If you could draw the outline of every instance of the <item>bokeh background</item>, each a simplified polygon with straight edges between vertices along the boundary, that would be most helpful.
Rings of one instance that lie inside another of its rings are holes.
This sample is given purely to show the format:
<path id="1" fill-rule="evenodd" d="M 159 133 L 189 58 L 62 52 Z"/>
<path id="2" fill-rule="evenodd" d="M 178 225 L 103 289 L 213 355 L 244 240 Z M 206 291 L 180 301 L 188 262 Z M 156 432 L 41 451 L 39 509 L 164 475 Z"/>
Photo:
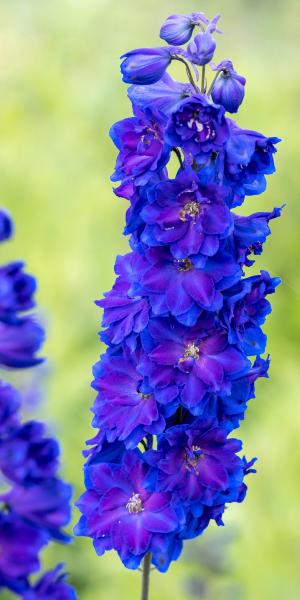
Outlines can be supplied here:
<path id="1" fill-rule="evenodd" d="M 158 30 L 169 13 L 205 10 L 210 17 L 221 11 L 224 36 L 220 36 L 216 59 L 231 57 L 238 71 L 247 77 L 247 95 L 238 118 L 239 125 L 283 138 L 277 157 L 278 173 L 270 179 L 266 195 L 247 199 L 244 211 L 268 210 L 287 202 L 282 218 L 272 224 L 273 233 L 256 268 L 265 267 L 285 281 L 273 299 L 273 313 L 266 328 L 272 357 L 271 380 L 258 383 L 257 395 L 240 430 L 247 456 L 259 456 L 257 476 L 249 477 L 249 493 L 244 504 L 230 507 L 225 516 L 226 528 L 212 527 L 200 540 L 187 543 L 182 559 L 172 566 L 167 575 L 152 573 L 152 600 L 187 600 L 195 598 L 226 600 L 280 600 L 283 595 L 290 600 L 300 599 L 300 512 L 300 407 L 299 368 L 300 286 L 299 195 L 300 185 L 299 127 L 300 84 L 298 69 L 300 0 L 184 0 L 0 0 L 0 177 L 1 203 L 12 212 L 16 226 L 16 239 L 1 250 L 3 258 L 25 257 L 29 271 L 38 276 L 40 314 L 47 327 L 47 367 L 37 371 L 33 382 L 26 376 L 19 380 L 28 391 L 27 411 L 47 420 L 62 442 L 62 474 L 75 485 L 75 496 L 82 492 L 81 453 L 85 439 L 90 437 L 91 367 L 102 350 L 97 338 L 101 314 L 92 302 L 112 286 L 115 254 L 127 252 L 127 241 L 122 236 L 126 202 L 113 196 L 109 179 L 116 154 L 108 135 L 110 124 L 131 113 L 119 72 L 119 55 L 134 47 L 159 45 Z M 96 557 L 89 539 L 78 539 L 69 547 L 48 548 L 44 556 L 47 567 L 63 560 L 81 600 L 133 600 L 139 597 L 140 573 L 126 571 L 112 553 L 102 558 Z M 39 403 L 32 393 L 33 388 L 43 391 Z"/>

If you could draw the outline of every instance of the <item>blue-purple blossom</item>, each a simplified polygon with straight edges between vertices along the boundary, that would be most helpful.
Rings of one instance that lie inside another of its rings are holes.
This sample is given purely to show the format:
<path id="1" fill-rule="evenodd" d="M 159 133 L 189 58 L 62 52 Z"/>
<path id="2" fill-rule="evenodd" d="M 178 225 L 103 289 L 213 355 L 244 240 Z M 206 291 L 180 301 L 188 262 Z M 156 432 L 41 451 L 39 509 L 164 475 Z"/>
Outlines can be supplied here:
<path id="1" fill-rule="evenodd" d="M 206 153 L 221 148 L 229 138 L 229 129 L 228 124 L 224 116 L 224 109 L 214 104 L 203 94 L 199 94 L 190 98 L 183 99 L 181 103 L 175 112 L 171 114 L 166 128 L 165 139 L 169 145 L 182 147 L 184 151 L 188 151 L 195 154 L 202 151 Z"/>
<path id="2" fill-rule="evenodd" d="M 209 31 L 205 31 L 207 32 L 197 34 L 188 46 L 186 56 L 191 62 L 197 65 L 204 66 L 212 60 L 216 46 L 216 43 Z"/>
<path id="3" fill-rule="evenodd" d="M 76 595 L 74 589 L 66 582 L 66 575 L 62 570 L 64 566 L 60 564 L 54 569 L 46 573 L 31 587 L 26 590 L 22 596 L 22 600 L 76 600 Z"/>
<path id="4" fill-rule="evenodd" d="M 14 388 L 10 385 L 0 380 L 0 436 L 8 435 L 7 434 L 19 425 L 20 417 L 18 412 L 21 405 L 21 396 L 19 392 Z"/>
<path id="5" fill-rule="evenodd" d="M 22 403 L 22 396 L 16 389 L 0 380 L 0 472 L 3 485 L 0 497 L 0 589 L 7 588 L 26 599 L 32 598 L 60 600 L 75 598 L 74 593 L 56 571 L 51 575 L 45 575 L 41 582 L 31 587 L 30 578 L 40 567 L 40 551 L 53 539 L 66 543 L 70 539 L 61 529 L 70 521 L 70 509 L 71 487 L 57 477 L 59 450 L 57 442 L 48 436 L 44 424 L 34 421 L 22 422 L 20 411 Z M 37 356 L 44 338 L 44 331 L 30 311 L 35 306 L 34 295 L 36 288 L 36 280 L 24 272 L 24 264 L 19 261 L 0 266 L 0 364 L 2 368 L 11 369 L 28 368 L 39 364 L 42 359 Z M 7 239 L 13 231 L 9 216 L 1 209 L 0 214 L 0 241 Z"/>
<path id="6" fill-rule="evenodd" d="M 127 568 L 136 569 L 148 553 L 157 570 L 165 572 L 180 555 L 184 541 L 202 534 L 211 521 L 222 526 L 225 509 L 232 502 L 243 502 L 247 489 L 245 478 L 252 472 L 255 459 L 249 461 L 241 455 L 242 444 L 232 433 L 244 419 L 249 401 L 256 397 L 256 380 L 267 377 L 271 358 L 266 354 L 267 338 L 262 326 L 272 308 L 267 296 L 274 293 L 281 280 L 265 272 L 247 274 L 271 232 L 270 222 L 280 216 L 282 208 L 239 215 L 231 210 L 243 203 L 247 196 L 262 194 L 266 187 L 266 176 L 275 172 L 274 157 L 279 139 L 241 128 L 225 114 L 237 111 L 244 97 L 245 79 L 236 72 L 230 59 L 208 69 L 216 47 L 212 34 L 217 31 L 218 15 L 211 20 L 201 13 L 168 16 L 159 34 L 170 45 L 162 48 L 134 50 L 125 54 L 121 69 L 124 81 L 132 84 L 128 91 L 134 115 L 118 122 L 111 128 L 111 136 L 119 152 L 112 180 L 120 183 L 114 194 L 128 201 L 124 234 L 129 237 L 130 251 L 115 260 L 116 283 L 97 304 L 104 310 L 100 339 L 108 347 L 94 367 L 92 386 L 97 393 L 92 409 L 95 434 L 87 443 L 85 473 L 85 491 L 77 503 L 81 515 L 75 534 L 91 537 L 98 556 L 114 548 Z M 166 70 L 174 58 L 186 65 L 188 82 L 175 81 Z M 171 155 L 179 162 L 173 178 L 168 169 Z M 186 48 L 175 48 L 188 43 Z"/>
<path id="7" fill-rule="evenodd" d="M 57 443 L 54 439 L 46 437 L 44 424 L 32 420 L 13 429 L 0 440 L 0 468 L 3 474 L 11 481 L 18 483 L 29 484 L 54 475 L 58 467 L 58 462 L 59 448 Z"/>
<path id="8" fill-rule="evenodd" d="M 34 303 L 33 296 L 36 290 L 36 282 L 33 277 L 23 272 L 24 264 L 19 261 L 0 267 L 0 319 L 8 318 L 20 311 L 26 311 L 34 307 Z"/>
<path id="9" fill-rule="evenodd" d="M 152 48 L 142 48 L 131 51 L 123 55 L 121 58 L 124 59 L 121 65 L 121 71 L 123 75 L 123 80 L 125 83 L 146 85 L 144 84 L 152 84 L 158 81 L 163 76 L 173 57 L 174 53 L 174 49 L 168 47 Z"/>
<path id="10" fill-rule="evenodd" d="M 239 206 L 243 203 L 246 195 L 257 195 L 263 193 L 266 188 L 266 176 L 275 172 L 274 157 L 276 150 L 276 145 L 281 139 L 274 137 L 267 137 L 255 131 L 243 129 L 237 126 L 235 122 L 227 119 L 229 130 L 229 136 L 223 148 L 217 148 L 211 154 L 201 151 L 192 157 L 190 152 L 187 156 L 187 160 L 192 163 L 197 173 L 201 185 L 205 187 L 213 183 L 217 184 L 224 192 L 227 204 L 231 207 Z"/>
<path id="11" fill-rule="evenodd" d="M 40 566 L 39 557 L 40 550 L 45 546 L 48 540 L 48 535 L 44 530 L 36 528 L 19 517 L 17 514 L 11 513 L 6 514 L 1 511 L 0 519 L 0 589 L 6 587 L 18 593 L 26 588 L 26 579 L 33 573 L 39 570 Z"/>
<path id="12" fill-rule="evenodd" d="M 14 369 L 23 368 L 28 368 L 39 364 L 44 360 L 36 355 L 39 350 L 44 340 L 44 332 L 40 325 L 31 317 L 17 318 L 8 321 L 0 319 L 0 366 Z"/>
<path id="13" fill-rule="evenodd" d="M 151 85 L 133 85 L 128 88 L 128 95 L 132 103 L 134 109 L 138 108 L 143 111 L 150 109 L 168 115 L 178 108 L 182 100 L 186 97 L 192 95 L 193 87 L 188 83 L 182 83 L 175 80 L 167 73 L 157 82 Z"/>
<path id="14" fill-rule="evenodd" d="M 171 428 L 160 438 L 157 451 L 150 451 L 150 463 L 158 467 L 157 489 L 161 491 L 176 492 L 183 502 L 189 501 L 190 510 L 197 509 L 200 502 L 209 506 L 214 505 L 221 494 L 227 491 L 234 478 L 234 485 L 242 483 L 244 474 L 243 469 L 243 460 L 236 455 L 241 449 L 241 441 L 231 438 L 227 439 L 225 430 L 218 427 L 217 421 L 201 419 L 190 425 L 179 425 Z"/>
<path id="15" fill-rule="evenodd" d="M 13 230 L 13 224 L 10 216 L 7 212 L 7 211 L 2 208 L 0 208 L 0 243 L 10 238 L 12 234 Z"/>
<path id="16" fill-rule="evenodd" d="M 140 563 L 144 555 L 150 548 L 157 534 L 166 534 L 178 530 L 182 517 L 182 511 L 175 506 L 170 506 L 171 494 L 161 492 L 150 492 L 142 485 L 149 471 L 149 467 L 144 460 L 140 452 L 136 450 L 125 453 L 122 465 L 113 465 L 103 464 L 87 466 L 85 470 L 85 479 L 87 487 L 87 491 L 77 503 L 83 515 L 75 530 L 77 535 L 88 535 L 94 539 L 94 546 L 98 555 L 102 555 L 108 549 L 115 549 L 125 565 L 135 569 Z"/>
<path id="17" fill-rule="evenodd" d="M 225 60 L 212 68 L 216 71 L 220 73 L 219 74 L 214 84 L 211 92 L 212 98 L 215 103 L 223 106 L 225 110 L 231 113 L 236 113 L 244 98 L 245 92 L 245 87 L 246 79 L 236 72 L 231 61 L 229 60 Z"/>
<path id="18" fill-rule="evenodd" d="M 228 207 L 224 204 L 224 200 L 217 187 L 207 190 L 207 197 L 201 190 L 195 172 L 187 169 L 180 172 L 175 180 L 166 180 L 156 185 L 151 192 L 151 201 L 144 206 L 141 211 L 141 216 L 146 224 L 140 239 L 149 246 L 162 246 L 169 243 L 172 255 L 176 258 L 181 259 L 194 255 L 212 256 L 218 252 L 220 240 L 227 237 L 233 229 L 233 219 Z"/>
<path id="19" fill-rule="evenodd" d="M 137 116 L 122 120 L 114 125 L 110 131 L 111 138 L 120 152 L 117 158 L 116 167 L 115 171 L 112 177 L 112 181 L 116 181 L 125 180 L 133 178 L 137 185 L 145 185 L 152 178 L 160 178 L 157 174 L 164 168 L 169 159 L 170 152 L 170 148 L 165 144 L 164 140 L 162 124 L 157 117 L 148 111 L 146 114 L 138 112 Z"/>
<path id="20" fill-rule="evenodd" d="M 187 15 L 183 14 L 177 14 L 169 16 L 161 27 L 160 33 L 160 37 L 170 44 L 175 45 L 182 45 L 189 41 L 194 31 L 195 27 L 199 27 L 203 30 L 205 26 L 210 32 L 214 31 L 221 32 L 216 27 L 220 15 L 216 15 L 212 20 L 207 19 L 204 13 L 195 12 Z"/>

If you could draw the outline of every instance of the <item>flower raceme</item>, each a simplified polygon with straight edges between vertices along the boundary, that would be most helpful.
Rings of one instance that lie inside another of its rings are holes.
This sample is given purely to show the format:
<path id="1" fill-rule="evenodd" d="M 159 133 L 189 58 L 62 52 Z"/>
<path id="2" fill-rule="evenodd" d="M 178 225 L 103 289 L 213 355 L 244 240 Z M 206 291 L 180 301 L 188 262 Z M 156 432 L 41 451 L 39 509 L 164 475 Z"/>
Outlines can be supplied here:
<path id="1" fill-rule="evenodd" d="M 253 471 L 254 459 L 249 462 L 240 453 L 243 443 L 231 436 L 244 417 L 249 400 L 254 398 L 256 379 L 267 377 L 270 359 L 264 356 L 267 339 L 262 327 L 272 308 L 267 298 L 281 282 L 264 271 L 249 276 L 246 269 L 254 264 L 271 232 L 269 224 L 281 214 L 281 208 L 242 216 L 233 211 L 249 196 L 262 194 L 266 187 L 266 176 L 275 172 L 274 157 L 279 139 L 241 128 L 226 113 L 236 113 L 244 98 L 246 79 L 237 73 L 231 61 L 224 60 L 216 66 L 211 63 L 211 85 L 208 80 L 208 66 L 213 58 L 219 15 L 210 21 L 203 13 L 168 16 L 159 33 L 167 45 L 159 48 L 134 50 L 123 55 L 121 67 L 124 81 L 131 84 L 128 91 L 134 115 L 117 122 L 111 129 L 111 136 L 118 150 L 113 182 L 120 182 L 114 192 L 128 201 L 124 234 L 130 236 L 130 252 L 117 258 L 115 266 L 116 283 L 97 304 L 104 309 L 101 339 L 108 347 L 94 368 L 93 388 L 98 392 L 93 407 L 93 426 L 97 432 L 84 453 L 87 459 L 84 469 L 86 491 L 78 501 L 81 518 L 76 528 L 76 534 L 92 537 L 97 555 L 115 549 L 126 567 L 136 569 L 148 553 L 157 569 L 167 571 L 171 561 L 178 559 L 184 541 L 200 535 L 212 521 L 223 526 L 222 514 L 230 502 L 242 502 L 246 493 L 245 477 Z M 189 81 L 179 83 L 165 71 L 173 60 L 185 63 Z M 172 152 L 178 157 L 178 171 L 172 179 L 169 174 L 168 165 Z"/>
<path id="2" fill-rule="evenodd" d="M 36 585 L 32 586 L 29 578 L 40 569 L 40 551 L 52 540 L 67 542 L 70 538 L 61 530 L 70 521 L 70 500 L 72 493 L 71 487 L 59 478 L 57 473 L 59 466 L 59 448 L 56 440 L 48 436 L 44 424 L 34 421 L 22 422 L 20 414 L 22 396 L 15 388 L 1 380 L 0 385 L 0 470 L 3 487 L 0 492 L 0 590 L 7 588 L 25 600 L 37 598 L 70 600 L 75 598 L 75 592 L 64 581 L 64 576 L 59 575 L 58 571 L 46 573 Z M 38 355 L 44 336 L 44 331 L 28 311 L 35 307 L 34 296 L 36 288 L 35 279 L 24 272 L 24 263 L 14 262 L 0 267 L 0 362 L 2 370 L 23 369 L 37 365 L 43 360 Z M 13 229 L 11 219 L 5 211 L 0 210 L 0 242 L 9 239 Z"/>

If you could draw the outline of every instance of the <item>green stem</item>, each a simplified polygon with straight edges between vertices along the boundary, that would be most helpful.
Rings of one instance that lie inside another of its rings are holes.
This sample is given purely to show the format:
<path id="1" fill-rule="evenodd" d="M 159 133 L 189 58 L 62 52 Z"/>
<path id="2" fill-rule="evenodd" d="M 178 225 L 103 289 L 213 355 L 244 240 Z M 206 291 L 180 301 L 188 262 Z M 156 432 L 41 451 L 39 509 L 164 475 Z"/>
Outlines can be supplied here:
<path id="1" fill-rule="evenodd" d="M 206 92 L 206 85 L 205 68 L 205 64 L 202 68 L 202 73 L 201 88 L 201 92 L 204 93 Z"/>
<path id="2" fill-rule="evenodd" d="M 142 573 L 142 583 L 141 600 L 149 600 L 150 575 L 151 557 L 151 553 L 148 553 L 145 557 L 143 562 Z"/>
<path id="3" fill-rule="evenodd" d="M 207 95 L 209 96 L 211 93 L 215 83 L 217 79 L 222 71 L 223 70 L 218 70 L 216 74 L 208 90 Z"/>
<path id="4" fill-rule="evenodd" d="M 178 55 L 174 55 L 172 60 L 176 60 L 181 62 L 185 65 L 189 81 L 193 87 L 196 93 L 199 93 L 199 89 L 195 82 L 189 65 L 187 61 L 182 57 Z"/>

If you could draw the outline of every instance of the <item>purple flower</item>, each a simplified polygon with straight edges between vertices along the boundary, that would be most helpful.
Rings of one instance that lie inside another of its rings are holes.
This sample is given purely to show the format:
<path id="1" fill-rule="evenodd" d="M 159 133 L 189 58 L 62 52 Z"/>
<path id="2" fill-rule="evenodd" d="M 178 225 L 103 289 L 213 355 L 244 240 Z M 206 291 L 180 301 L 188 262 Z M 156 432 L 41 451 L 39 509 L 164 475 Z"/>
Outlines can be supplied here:
<path id="1" fill-rule="evenodd" d="M 0 243 L 5 241 L 10 238 L 13 232 L 13 224 L 10 216 L 7 211 L 2 208 L 0 208 Z"/>
<path id="2" fill-rule="evenodd" d="M 245 195 L 254 195 L 263 193 L 266 188 L 266 182 L 265 175 L 271 174 L 275 171 L 274 158 L 276 151 L 275 145 L 281 140 L 275 137 L 269 138 L 262 135 L 254 131 L 241 129 L 233 122 L 229 120 L 230 128 L 230 136 L 226 144 L 225 153 L 225 184 L 232 189 L 234 202 L 233 206 L 239 205 L 243 202 Z"/>
<path id="3" fill-rule="evenodd" d="M 66 582 L 66 574 L 62 572 L 63 565 L 59 564 L 55 569 L 44 574 L 33 587 L 28 588 L 22 596 L 22 600 L 76 600 L 76 594 L 72 587 Z"/>
<path id="4" fill-rule="evenodd" d="M 12 368 L 26 368 L 34 366 L 41 363 L 44 359 L 36 357 L 36 354 L 40 348 L 44 340 L 44 330 L 30 317 L 16 319 L 11 322 L 0 321 L 0 366 Z"/>
<path id="5" fill-rule="evenodd" d="M 159 319 L 150 324 L 149 333 L 157 342 L 147 356 L 157 365 L 155 370 L 150 368 L 149 375 L 150 383 L 158 385 L 159 378 L 164 384 L 168 384 L 175 379 L 182 389 L 181 394 L 181 400 L 184 405 L 191 410 L 198 405 L 209 391 L 217 391 L 230 392 L 230 382 L 249 372 L 251 364 L 246 358 L 235 346 L 229 345 L 227 338 L 226 331 L 218 328 L 212 329 L 210 320 L 201 322 L 194 328 L 186 328 L 180 325 L 170 324 L 165 320 Z"/>
<path id="6" fill-rule="evenodd" d="M 195 27 L 198 26 L 202 29 L 204 24 L 211 31 L 220 31 L 215 28 L 220 15 L 216 15 L 210 22 L 203 13 L 193 13 L 188 15 L 182 14 L 171 15 L 167 18 L 160 30 L 160 37 L 170 44 L 175 45 L 182 45 L 189 41 L 193 33 Z"/>
<path id="7" fill-rule="evenodd" d="M 260 355 L 265 351 L 266 337 L 262 332 L 260 327 L 265 321 L 266 317 L 271 311 L 271 303 L 266 299 L 266 295 L 274 293 L 276 288 L 281 282 L 279 278 L 271 278 L 267 271 L 262 271 L 260 275 L 250 277 L 242 280 L 237 284 L 225 292 L 225 298 L 222 313 L 222 317 L 229 329 L 229 338 L 232 343 L 239 343 L 247 355 Z"/>
<path id="8" fill-rule="evenodd" d="M 112 443 L 117 439 L 124 441 L 127 447 L 135 447 L 145 435 L 161 433 L 165 427 L 165 417 L 175 412 L 177 408 L 179 390 L 175 384 L 167 386 L 163 390 L 152 389 L 147 380 L 138 371 L 138 356 L 132 354 L 128 356 L 107 356 L 107 360 L 104 359 L 94 367 L 94 378 L 93 386 L 99 393 L 94 404 L 93 411 L 95 415 L 93 422 L 94 427 L 99 427 L 106 432 L 107 440 Z M 114 376 L 118 372 L 118 379 Z"/>
<path id="9" fill-rule="evenodd" d="M 205 31 L 207 32 L 197 34 L 188 46 L 186 55 L 189 60 L 195 64 L 202 66 L 206 65 L 208 63 L 212 60 L 216 46 L 216 43 L 209 31 Z"/>
<path id="10" fill-rule="evenodd" d="M 218 197 L 218 189 L 208 191 L 208 197 L 203 196 L 194 173 L 190 175 L 185 170 L 174 180 L 166 180 L 157 185 L 151 193 L 152 201 L 142 208 L 141 217 L 147 224 L 140 238 L 146 245 L 155 246 L 170 244 L 170 251 L 175 258 L 182 259 L 191 255 L 200 253 L 206 256 L 213 256 L 218 251 L 220 240 L 228 236 L 233 227 L 233 221 L 229 209 L 224 203 L 222 197 Z"/>
<path id="11" fill-rule="evenodd" d="M 1 495 L 0 499 L 8 508 L 12 512 L 17 514 L 30 524 L 44 530 L 54 538 L 63 541 L 68 541 L 68 537 L 60 531 L 70 521 L 70 506 L 69 504 L 72 493 L 71 487 L 55 477 L 50 477 L 40 482 L 29 484 L 25 487 L 20 485 L 15 485 L 7 492 Z"/>
<path id="12" fill-rule="evenodd" d="M 157 83 L 150 85 L 134 85 L 129 87 L 128 91 L 128 95 L 133 105 L 134 110 L 137 108 L 143 111 L 150 109 L 161 112 L 163 115 L 167 115 L 177 109 L 184 98 L 192 95 L 193 89 L 191 85 L 187 83 L 181 83 L 175 80 L 166 72 L 161 79 Z"/>
<path id="13" fill-rule="evenodd" d="M 18 411 L 21 405 L 21 397 L 18 391 L 11 386 L 0 380 L 0 435 L 2 436 L 9 432 L 19 424 L 19 418 Z"/>
<path id="14" fill-rule="evenodd" d="M 164 168 L 169 158 L 169 149 L 165 146 L 162 126 L 154 116 L 149 115 L 149 117 L 139 112 L 139 116 L 125 119 L 115 124 L 110 131 L 111 138 L 120 152 L 116 162 L 116 168 L 112 177 L 112 181 L 122 180 L 128 178 L 134 178 L 136 185 L 145 185 L 152 178 L 156 176 L 156 172 Z"/>
<path id="15" fill-rule="evenodd" d="M 25 485 L 54 475 L 58 466 L 58 458 L 59 450 L 57 442 L 53 439 L 45 437 L 45 425 L 32 421 L 19 426 L 15 428 L 7 435 L 0 440 L 0 468 L 3 474 L 11 481 L 24 484 Z"/>
<path id="16" fill-rule="evenodd" d="M 128 295 L 130 288 L 131 282 L 121 262 L 120 268 L 122 272 L 119 276 L 111 291 L 105 294 L 105 298 L 95 303 L 104 309 L 104 313 L 102 323 L 103 326 L 108 328 L 106 332 L 101 336 L 105 341 L 111 344 L 119 344 L 126 338 L 127 342 L 130 347 L 134 347 L 136 337 L 147 325 L 149 318 L 149 307 L 148 302 L 145 298 L 139 297 L 131 297 Z"/>
<path id="17" fill-rule="evenodd" d="M 204 95 L 200 93 L 192 98 L 185 98 L 175 112 L 171 115 L 166 128 L 165 139 L 170 146 L 180 146 L 186 151 L 196 154 L 202 152 L 207 152 L 214 151 L 223 146 L 228 139 L 229 134 L 229 130 L 227 122 L 224 116 L 224 109 L 210 102 L 208 98 Z"/>
<path id="18" fill-rule="evenodd" d="M 182 501 L 188 501 L 210 505 L 214 504 L 220 493 L 226 492 L 232 484 L 233 477 L 238 486 L 242 483 L 244 474 L 243 461 L 236 454 L 241 448 L 241 441 L 234 439 L 227 439 L 226 431 L 218 426 L 217 421 L 201 419 L 190 425 L 181 425 L 171 428 L 160 439 L 156 456 L 152 452 L 152 463 L 154 460 L 159 472 L 157 486 L 158 490 L 168 492 L 177 492 Z"/>
<path id="19" fill-rule="evenodd" d="M 33 296 L 36 290 L 36 283 L 33 277 L 23 272 L 24 263 L 19 261 L 0 267 L 0 318 L 8 318 L 14 315 L 14 313 L 31 309 L 34 305 L 34 301 Z"/>
<path id="20" fill-rule="evenodd" d="M 18 594 L 26 594 L 26 598 L 42 597 L 41 593 L 47 591 L 44 584 L 37 584 L 37 592 L 31 590 L 33 595 L 29 596 L 29 578 L 33 572 L 39 569 L 39 552 L 52 538 L 64 542 L 70 540 L 60 529 L 70 521 L 70 506 L 71 488 L 57 477 L 59 447 L 55 440 L 46 436 L 44 424 L 33 421 L 22 423 L 19 412 L 21 405 L 21 396 L 15 389 L 1 381 L 0 386 L 0 472 L 3 484 L 0 515 L 0 587 L 6 587 Z M 36 356 L 44 339 L 44 332 L 32 316 L 21 317 L 20 314 L 34 307 L 34 296 L 36 285 L 34 278 L 24 273 L 22 261 L 0 266 L 0 367 L 16 369 L 30 367 L 40 363 L 42 359 Z M 0 215 L 0 239 L 8 238 L 12 228 L 8 218 L 1 210 Z M 63 587 L 58 585 L 51 595 L 53 599 L 62 598 Z"/>
<path id="21" fill-rule="evenodd" d="M 188 258 L 182 259 L 177 259 L 165 256 L 162 252 L 160 261 L 158 253 L 157 260 L 153 265 L 149 264 L 149 266 L 141 276 L 141 286 L 145 294 L 151 294 L 150 300 L 154 314 L 163 314 L 168 311 L 177 318 L 188 313 L 193 321 L 198 317 L 202 309 L 213 311 L 221 308 L 222 304 L 222 295 L 216 288 L 213 278 L 201 268 L 197 268 L 196 264 Z"/>
<path id="22" fill-rule="evenodd" d="M 271 233 L 269 225 L 269 221 L 274 219 L 280 217 L 283 206 L 280 208 L 276 208 L 271 212 L 261 212 L 246 216 L 234 215 L 234 231 L 233 236 L 235 244 L 239 249 L 240 260 L 249 266 L 251 266 L 254 261 L 248 259 L 249 254 L 259 255 L 261 254 L 263 245 L 267 238 Z"/>
<path id="23" fill-rule="evenodd" d="M 126 53 L 120 57 L 124 59 L 121 65 L 121 71 L 123 76 L 123 80 L 125 83 L 145 85 L 153 84 L 162 78 L 174 55 L 174 49 L 169 47 L 164 47 L 160 48 L 141 48 Z"/>
<path id="24" fill-rule="evenodd" d="M 26 584 L 25 578 L 39 569 L 39 560 L 38 555 L 43 546 L 45 546 L 48 540 L 48 536 L 46 532 L 36 528 L 18 518 L 16 514 L 6 514 L 0 513 L 0 587 L 8 587 L 16 592 L 20 592 L 25 588 Z"/>
<path id="25" fill-rule="evenodd" d="M 280 215 L 282 208 L 241 216 L 232 212 L 233 208 L 242 204 L 246 196 L 263 193 L 266 186 L 266 175 L 273 173 L 277 138 L 268 138 L 257 132 L 243 129 L 225 116 L 225 111 L 236 112 L 244 97 L 245 79 L 238 74 L 229 59 L 213 67 L 212 82 L 206 94 L 207 69 L 202 69 L 201 93 L 197 85 L 199 79 L 198 66 L 205 66 L 212 60 L 216 45 L 213 38 L 219 15 L 209 21 L 202 12 L 187 15 L 171 15 L 162 26 L 160 36 L 171 45 L 164 48 L 135 50 L 125 55 L 121 68 L 124 81 L 134 83 L 128 90 L 134 116 L 117 123 L 110 132 L 119 152 L 112 180 L 121 182 L 114 194 L 129 201 L 124 235 L 129 237 L 130 253 L 117 257 L 115 268 L 117 279 L 112 289 L 97 304 L 104 309 L 101 338 L 108 348 L 94 368 L 93 386 L 97 394 L 92 410 L 94 414 L 92 425 L 97 431 L 85 451 L 85 492 L 78 503 L 82 516 L 75 530 L 76 534 L 91 537 L 98 555 L 115 548 L 126 568 L 136 569 L 146 555 L 145 570 L 150 560 L 163 573 L 180 555 L 184 541 L 202 534 L 212 520 L 221 527 L 223 514 L 229 502 L 243 502 L 247 489 L 244 479 L 255 463 L 237 455 L 243 444 L 236 439 L 228 437 L 244 418 L 249 400 L 254 399 L 256 379 L 268 376 L 270 358 L 262 356 L 266 348 L 266 335 L 261 328 L 272 307 L 267 299 L 281 281 L 264 271 L 247 277 L 247 268 L 252 266 L 270 232 L 269 222 Z M 165 71 L 173 59 L 185 64 L 188 82 L 183 84 L 171 78 Z M 176 161 L 177 171 L 173 163 L 169 166 L 171 154 Z M 191 41 L 196 26 L 200 29 Z M 188 43 L 185 49 L 176 47 Z"/>
<path id="26" fill-rule="evenodd" d="M 76 535 L 87 535 L 93 538 L 96 551 L 100 556 L 108 549 L 115 549 L 126 566 L 130 568 L 137 568 L 157 534 L 164 534 L 176 531 L 179 527 L 180 519 L 175 509 L 170 503 L 172 496 L 168 493 L 150 492 L 146 490 L 143 484 L 149 470 L 139 451 L 126 452 L 122 466 L 103 464 L 95 465 L 86 467 L 86 477 L 87 491 L 76 503 L 83 515 L 75 530 Z"/>
<path id="27" fill-rule="evenodd" d="M 213 86 L 211 94 L 214 102 L 223 106 L 225 110 L 231 113 L 236 113 L 244 98 L 245 92 L 245 87 L 246 79 L 238 74 L 235 70 L 231 61 L 229 60 L 225 60 L 217 65 L 212 67 L 214 70 L 220 72 Z"/>

